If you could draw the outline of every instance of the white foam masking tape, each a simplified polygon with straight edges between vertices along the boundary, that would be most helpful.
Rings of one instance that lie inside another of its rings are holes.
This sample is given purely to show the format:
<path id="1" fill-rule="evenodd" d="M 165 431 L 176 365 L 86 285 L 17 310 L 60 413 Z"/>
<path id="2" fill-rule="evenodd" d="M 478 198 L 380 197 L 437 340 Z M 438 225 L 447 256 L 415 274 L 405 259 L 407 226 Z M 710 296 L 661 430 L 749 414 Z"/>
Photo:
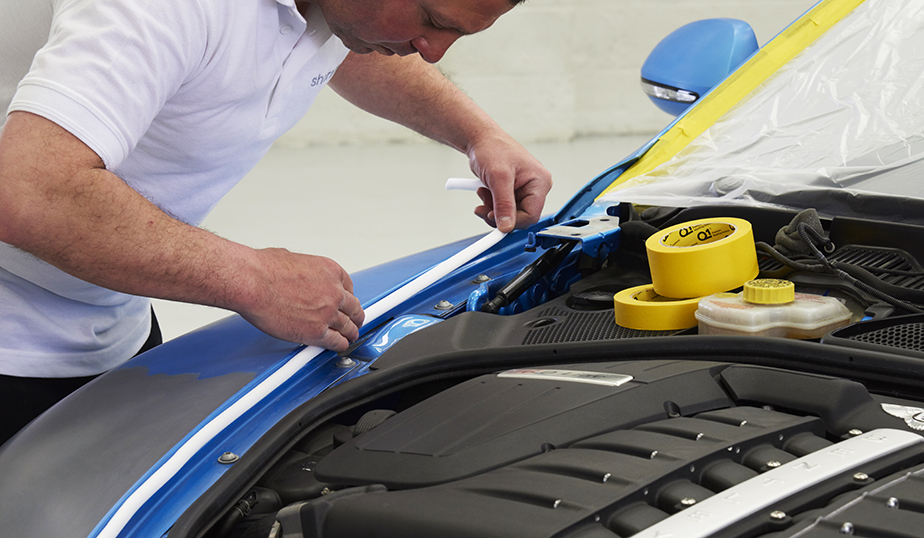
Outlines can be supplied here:
<path id="1" fill-rule="evenodd" d="M 692 221 L 674 226 L 653 235 L 646 242 L 652 284 L 623 290 L 614 297 L 616 323 L 624 327 L 639 330 L 679 330 L 697 325 L 694 314 L 701 297 L 736 288 L 757 276 L 759 271 L 751 224 L 743 219 L 731 218 L 717 218 Z"/>

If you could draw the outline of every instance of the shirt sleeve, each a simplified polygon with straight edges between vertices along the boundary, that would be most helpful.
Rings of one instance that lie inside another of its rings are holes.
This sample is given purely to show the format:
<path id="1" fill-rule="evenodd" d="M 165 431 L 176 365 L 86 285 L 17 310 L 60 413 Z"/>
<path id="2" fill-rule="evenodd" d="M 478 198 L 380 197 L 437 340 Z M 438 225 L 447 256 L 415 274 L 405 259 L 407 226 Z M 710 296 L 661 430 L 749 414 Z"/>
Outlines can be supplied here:
<path id="1" fill-rule="evenodd" d="M 57 0 L 47 43 L 36 54 L 29 72 L 19 84 L 9 110 L 30 112 L 47 118 L 75 135 L 99 155 L 108 169 L 114 169 L 128 156 L 166 101 L 206 60 L 210 20 L 197 0 Z"/>

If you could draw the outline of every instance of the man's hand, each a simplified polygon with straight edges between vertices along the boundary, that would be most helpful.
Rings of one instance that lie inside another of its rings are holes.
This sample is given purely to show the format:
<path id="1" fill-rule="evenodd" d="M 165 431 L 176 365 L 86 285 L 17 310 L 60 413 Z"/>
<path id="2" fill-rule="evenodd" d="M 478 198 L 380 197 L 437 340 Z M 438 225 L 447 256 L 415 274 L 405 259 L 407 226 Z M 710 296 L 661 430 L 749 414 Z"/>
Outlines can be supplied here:
<path id="1" fill-rule="evenodd" d="M 552 186 L 551 173 L 519 144 L 502 132 L 491 137 L 483 138 L 469 148 L 468 153 L 471 169 L 487 187 L 479 188 L 477 192 L 483 203 L 475 209 L 475 214 L 503 232 L 509 232 L 516 228 L 524 228 L 538 221 L 547 195 Z"/>
<path id="2" fill-rule="evenodd" d="M 357 337 L 365 316 L 359 301 L 353 294 L 353 286 L 349 275 L 335 262 L 327 258 L 292 253 L 284 249 L 264 249 L 257 251 L 260 272 L 257 277 L 263 277 L 264 282 L 259 283 L 253 288 L 259 291 L 253 304 L 242 310 L 241 315 L 263 331 L 284 340 L 320 346 L 335 351 L 344 351 Z"/>
<path id="3" fill-rule="evenodd" d="M 551 187 L 551 177 L 548 171 L 519 144 L 508 135 L 482 110 L 436 69 L 415 55 L 405 57 L 355 54 L 351 53 L 337 71 L 330 83 L 332 88 L 349 101 L 367 111 L 406 126 L 422 134 L 465 153 L 469 158 L 471 168 L 486 187 L 477 192 L 484 203 L 475 210 L 475 214 L 505 232 L 534 223 L 538 220 L 547 194 Z"/>

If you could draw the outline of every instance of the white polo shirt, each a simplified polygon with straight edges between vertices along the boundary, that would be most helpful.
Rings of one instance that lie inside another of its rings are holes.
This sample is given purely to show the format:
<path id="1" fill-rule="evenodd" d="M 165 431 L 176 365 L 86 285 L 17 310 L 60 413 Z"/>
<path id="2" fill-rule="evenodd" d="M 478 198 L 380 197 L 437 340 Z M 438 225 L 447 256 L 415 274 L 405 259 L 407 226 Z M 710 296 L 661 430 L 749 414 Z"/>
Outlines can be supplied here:
<path id="1" fill-rule="evenodd" d="M 32 0 L 0 6 L 0 61 L 0 106 L 9 102 L 9 111 L 26 111 L 46 117 L 76 135 L 101 157 L 107 168 L 170 215 L 197 226 L 218 201 L 261 159 L 273 141 L 299 121 L 349 51 L 330 32 L 318 8 L 312 5 L 305 20 L 290 0 Z M 119 364 L 141 347 L 151 326 L 149 300 L 107 290 L 76 279 L 21 251 L 0 242 L 0 374 L 39 377 L 92 376 Z M 41 46 L 23 78 L 24 56 L 36 51 L 15 49 Z M 20 80 L 13 96 L 11 79 Z"/>

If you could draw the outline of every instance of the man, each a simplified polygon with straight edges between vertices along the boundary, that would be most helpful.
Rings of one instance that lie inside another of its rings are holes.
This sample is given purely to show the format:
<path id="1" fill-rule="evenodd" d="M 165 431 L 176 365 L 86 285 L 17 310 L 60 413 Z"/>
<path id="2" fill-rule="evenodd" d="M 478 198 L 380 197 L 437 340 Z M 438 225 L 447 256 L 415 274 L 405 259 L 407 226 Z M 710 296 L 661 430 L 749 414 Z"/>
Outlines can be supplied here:
<path id="1" fill-rule="evenodd" d="M 505 232 L 537 221 L 551 183 L 549 173 L 432 66 L 460 36 L 482 31 L 514 6 L 516 0 L 291 0 L 149 0 L 55 0 L 51 3 L 0 1 L 0 105 L 10 110 L 0 133 L 0 399 L 15 429 L 84 381 L 123 362 L 141 349 L 156 328 L 146 296 L 209 305 L 235 311 L 260 329 L 277 338 L 342 351 L 356 338 L 364 316 L 348 275 L 333 260 L 275 249 L 254 250 L 195 227 L 213 206 L 263 155 L 273 141 L 298 121 L 326 82 L 353 104 L 463 151 L 484 186 L 476 215 Z"/>

